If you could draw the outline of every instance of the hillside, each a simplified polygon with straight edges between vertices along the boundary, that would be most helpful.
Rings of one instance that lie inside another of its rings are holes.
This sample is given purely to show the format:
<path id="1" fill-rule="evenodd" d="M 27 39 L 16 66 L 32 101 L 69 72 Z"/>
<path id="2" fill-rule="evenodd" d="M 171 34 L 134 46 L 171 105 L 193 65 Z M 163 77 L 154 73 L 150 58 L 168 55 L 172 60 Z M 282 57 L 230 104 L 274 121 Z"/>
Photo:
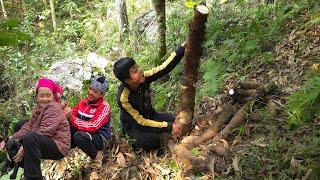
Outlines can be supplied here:
<path id="1" fill-rule="evenodd" d="M 204 43 L 196 94 L 195 109 L 191 132 L 186 136 L 169 140 L 163 149 L 149 152 L 135 151 L 130 147 L 132 142 L 121 134 L 119 111 L 115 98 L 119 83 L 115 78 L 110 67 L 105 67 L 105 73 L 110 77 L 110 86 L 106 97 L 113 111 L 116 140 L 104 150 L 103 164 L 101 168 L 95 168 L 91 165 L 90 158 L 78 149 L 74 149 L 71 155 L 59 161 L 44 161 L 42 172 L 47 179 L 211 179 L 318 179 L 320 175 L 320 126 L 318 106 L 320 102 L 320 72 L 319 68 L 320 54 L 320 22 L 319 1 L 310 1 L 285 1 L 260 3 L 255 1 L 241 1 L 221 3 L 207 2 L 210 11 L 206 25 L 206 39 Z M 0 104 L 0 121 L 7 119 L 13 124 L 19 119 L 28 118 L 34 104 L 32 88 L 37 79 L 54 63 L 70 57 L 86 57 L 88 53 L 94 52 L 110 61 L 114 61 L 125 54 L 134 58 L 146 69 L 154 66 L 157 58 L 157 42 L 154 38 L 155 29 L 151 3 L 132 1 L 127 1 L 129 24 L 129 32 L 124 40 L 119 39 L 120 34 L 118 29 L 115 3 L 96 0 L 86 2 L 80 1 L 61 0 L 56 2 L 57 29 L 53 31 L 48 9 L 38 10 L 40 4 L 27 3 L 25 16 L 19 17 L 19 2 L 4 3 L 13 12 L 11 16 L 23 22 L 12 30 L 13 34 L 22 32 L 31 37 L 31 41 L 19 40 L 18 46 L 0 46 L 3 63 L 0 67 Z M 176 1 L 168 1 L 166 5 L 167 20 L 167 54 L 188 37 L 188 26 L 193 14 L 191 5 L 197 1 L 180 2 Z M 180 99 L 180 88 L 183 66 L 179 65 L 169 76 L 152 85 L 154 105 L 157 110 L 176 112 Z M 182 144 L 187 147 L 191 144 L 186 142 L 202 136 L 205 132 L 214 133 L 213 137 L 189 149 L 188 158 L 180 155 L 176 147 Z M 80 98 L 86 95 L 87 81 L 81 92 L 66 92 L 66 100 L 70 106 L 75 105 Z M 241 121 L 237 125 L 225 131 L 229 120 L 240 116 Z M 215 125 L 225 116 L 230 117 L 214 132 Z M 244 84 L 254 84 L 254 88 L 245 88 Z M 3 27 L 2 32 L 9 30 Z"/>

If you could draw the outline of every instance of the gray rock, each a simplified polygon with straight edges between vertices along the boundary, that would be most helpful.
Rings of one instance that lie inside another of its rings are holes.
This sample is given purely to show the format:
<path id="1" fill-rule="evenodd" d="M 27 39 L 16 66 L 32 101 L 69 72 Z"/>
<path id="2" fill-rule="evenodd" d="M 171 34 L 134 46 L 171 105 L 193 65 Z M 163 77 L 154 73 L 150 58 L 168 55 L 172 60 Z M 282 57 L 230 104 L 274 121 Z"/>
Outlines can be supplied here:
<path id="1" fill-rule="evenodd" d="M 46 73 L 46 77 L 50 78 L 59 83 L 66 90 L 71 90 L 77 92 L 81 92 L 83 85 L 83 81 L 88 80 L 94 75 L 101 74 L 105 75 L 105 68 L 112 63 L 106 59 L 94 53 L 89 53 L 85 59 L 82 59 L 78 57 L 70 57 L 58 62 L 54 63 Z"/>

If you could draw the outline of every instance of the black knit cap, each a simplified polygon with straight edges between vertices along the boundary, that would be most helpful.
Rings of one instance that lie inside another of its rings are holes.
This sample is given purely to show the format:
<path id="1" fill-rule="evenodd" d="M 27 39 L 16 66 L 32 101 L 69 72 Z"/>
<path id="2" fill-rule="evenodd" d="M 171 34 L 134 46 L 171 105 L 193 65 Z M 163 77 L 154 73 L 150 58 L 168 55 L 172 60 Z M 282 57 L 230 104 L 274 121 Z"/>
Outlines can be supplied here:
<path id="1" fill-rule="evenodd" d="M 91 82 L 90 87 L 95 89 L 101 92 L 105 92 L 107 91 L 109 86 L 109 82 L 107 78 L 107 77 L 102 76 L 98 75 L 94 77 L 91 80 Z"/>
<path id="2" fill-rule="evenodd" d="M 130 68 L 136 64 L 135 60 L 131 58 L 127 57 L 119 59 L 117 62 L 115 62 L 113 71 L 116 78 L 123 82 L 128 79 L 130 79 L 130 71 L 129 73 Z"/>

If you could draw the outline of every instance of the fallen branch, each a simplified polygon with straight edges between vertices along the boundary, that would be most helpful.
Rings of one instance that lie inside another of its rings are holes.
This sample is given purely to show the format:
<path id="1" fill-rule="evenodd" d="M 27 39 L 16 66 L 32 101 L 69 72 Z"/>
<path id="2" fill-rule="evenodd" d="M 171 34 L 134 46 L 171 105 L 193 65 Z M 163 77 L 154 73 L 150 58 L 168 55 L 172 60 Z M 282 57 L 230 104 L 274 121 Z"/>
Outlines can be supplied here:
<path id="1" fill-rule="evenodd" d="M 265 85 L 265 84 L 257 82 L 247 81 L 242 81 L 244 82 L 239 82 L 239 86 L 244 89 L 256 89 L 264 85 Z"/>
<path id="2" fill-rule="evenodd" d="M 241 170 L 239 164 L 239 160 L 237 156 L 235 156 L 232 160 L 232 164 L 234 171 L 236 175 L 236 177 L 240 178 L 241 172 Z"/>
<path id="3" fill-rule="evenodd" d="M 174 153 L 179 161 L 183 163 L 184 169 L 191 171 L 198 171 L 198 168 L 203 169 L 203 158 L 195 156 L 191 152 L 192 149 L 201 145 L 205 143 L 210 140 L 214 142 L 212 146 L 208 147 L 205 151 L 213 152 L 218 155 L 224 156 L 226 152 L 229 147 L 228 143 L 225 139 L 238 127 L 246 122 L 247 116 L 249 112 L 250 106 L 254 101 L 258 99 L 267 102 L 268 99 L 271 99 L 271 95 L 273 90 L 273 86 L 269 84 L 259 83 L 247 81 L 248 82 L 240 82 L 233 86 L 236 89 L 230 89 L 229 94 L 233 101 L 229 101 L 221 108 L 218 104 L 214 106 L 216 110 L 220 109 L 222 113 L 218 113 L 218 120 L 214 121 L 212 125 L 203 133 L 199 136 L 188 136 L 183 139 L 180 144 L 176 145 L 173 149 Z M 188 123 L 184 117 L 192 118 L 193 114 L 191 111 L 185 110 L 187 111 L 182 111 L 178 114 L 177 118 L 179 122 Z M 235 110 L 233 103 L 244 103 L 240 110 Z M 239 169 L 237 169 L 237 173 L 239 174 Z M 210 166 L 206 168 L 210 170 Z M 223 126 L 226 124 L 225 128 Z M 219 103 L 223 104 L 224 102 Z M 231 119 L 229 123 L 230 117 Z M 202 162 L 202 164 L 198 163 Z"/>
<path id="4" fill-rule="evenodd" d="M 251 103 L 247 103 L 235 114 L 228 124 L 220 133 L 223 137 L 224 138 L 226 138 L 232 130 L 245 122 L 247 113 L 249 109 L 249 107 Z"/>
<path id="5" fill-rule="evenodd" d="M 175 157 L 179 160 L 178 161 L 182 162 L 183 166 L 183 169 L 187 171 L 195 171 L 200 172 L 206 169 L 207 169 L 207 163 L 205 158 L 197 157 L 192 154 L 190 150 L 189 150 L 183 145 L 179 145 L 174 147 L 174 151 L 177 156 Z"/>
<path id="6" fill-rule="evenodd" d="M 224 124 L 228 122 L 233 113 L 231 113 L 228 111 L 224 110 L 220 117 L 221 119 L 214 123 L 213 126 L 200 136 L 189 136 L 183 139 L 181 143 L 174 147 L 174 152 L 177 156 L 178 160 L 183 161 L 184 168 L 188 170 L 197 171 L 199 170 L 199 162 L 203 163 L 203 159 L 195 156 L 190 152 L 191 149 L 213 138 L 214 138 L 215 142 L 220 142 L 213 148 L 214 152 L 218 152 L 219 154 L 223 154 L 228 147 L 227 143 L 224 139 L 229 133 L 233 129 L 245 122 L 246 114 L 249 109 L 249 103 L 241 108 L 233 117 L 226 127 L 219 133 L 218 133 L 220 129 Z M 204 168 L 201 166 L 202 170 Z"/>
<path id="7" fill-rule="evenodd" d="M 267 84 L 252 82 L 248 81 L 250 82 L 240 82 L 238 83 L 228 90 L 229 94 L 234 101 L 245 104 L 245 103 L 258 99 L 261 101 L 265 102 L 265 103 L 273 97 L 269 95 L 272 94 L 274 94 L 275 86 L 272 84 Z"/>

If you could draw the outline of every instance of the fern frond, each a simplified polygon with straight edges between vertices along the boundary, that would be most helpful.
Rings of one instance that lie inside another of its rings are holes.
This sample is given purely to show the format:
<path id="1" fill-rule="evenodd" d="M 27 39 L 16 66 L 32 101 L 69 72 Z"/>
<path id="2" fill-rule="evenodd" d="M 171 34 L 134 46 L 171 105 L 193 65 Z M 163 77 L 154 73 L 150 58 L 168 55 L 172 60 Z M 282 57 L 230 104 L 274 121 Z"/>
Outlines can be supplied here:
<path id="1" fill-rule="evenodd" d="M 318 108 L 319 108 L 320 102 L 320 72 L 318 71 L 310 77 L 306 84 L 298 91 L 294 93 L 290 96 L 286 105 L 287 107 L 287 113 L 289 114 L 288 123 L 291 125 L 295 126 L 300 125 L 304 122 L 309 122 L 314 118 Z"/>

